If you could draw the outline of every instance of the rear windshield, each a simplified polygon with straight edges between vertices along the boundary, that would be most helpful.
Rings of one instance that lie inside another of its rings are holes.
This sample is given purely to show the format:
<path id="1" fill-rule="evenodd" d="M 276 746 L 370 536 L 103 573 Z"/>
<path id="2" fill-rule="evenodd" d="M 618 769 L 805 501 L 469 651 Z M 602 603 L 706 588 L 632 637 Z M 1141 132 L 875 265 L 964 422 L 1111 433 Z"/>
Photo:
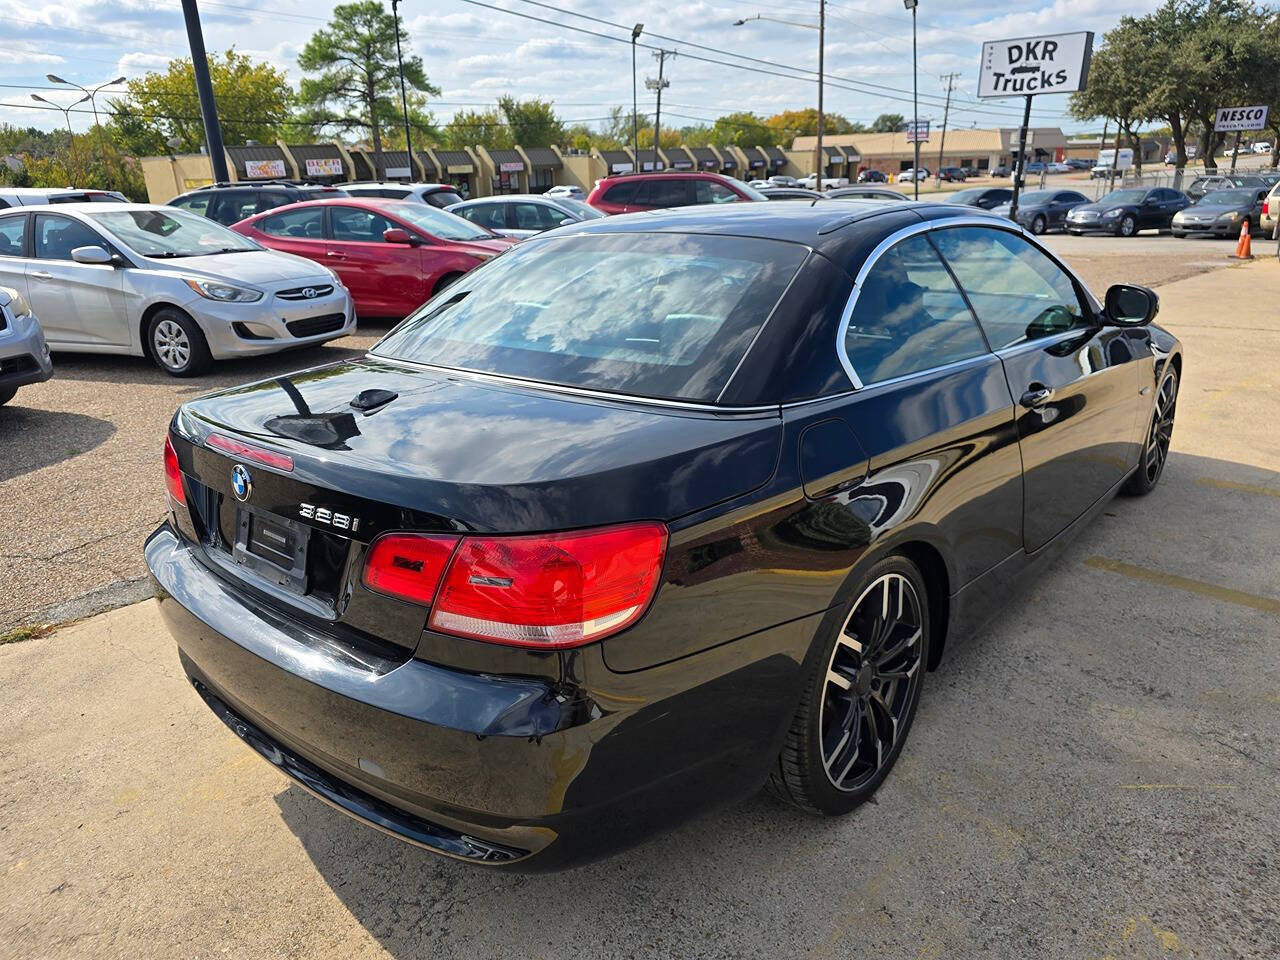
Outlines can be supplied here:
<path id="1" fill-rule="evenodd" d="M 434 298 L 372 349 L 373 355 L 599 390 L 658 398 L 714 402 L 807 255 L 803 246 L 765 239 L 719 236 L 628 233 L 528 240 L 472 272 Z"/>

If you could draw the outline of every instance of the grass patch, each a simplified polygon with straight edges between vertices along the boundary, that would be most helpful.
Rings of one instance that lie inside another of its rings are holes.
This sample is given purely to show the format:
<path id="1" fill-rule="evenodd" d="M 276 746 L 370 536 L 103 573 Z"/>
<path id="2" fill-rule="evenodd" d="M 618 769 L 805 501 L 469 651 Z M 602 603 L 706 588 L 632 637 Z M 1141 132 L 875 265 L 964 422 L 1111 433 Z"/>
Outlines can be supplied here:
<path id="1" fill-rule="evenodd" d="M 12 644 L 40 638 L 53 631 L 51 625 L 43 626 L 25 626 L 14 629 L 0 635 L 0 645 Z"/>

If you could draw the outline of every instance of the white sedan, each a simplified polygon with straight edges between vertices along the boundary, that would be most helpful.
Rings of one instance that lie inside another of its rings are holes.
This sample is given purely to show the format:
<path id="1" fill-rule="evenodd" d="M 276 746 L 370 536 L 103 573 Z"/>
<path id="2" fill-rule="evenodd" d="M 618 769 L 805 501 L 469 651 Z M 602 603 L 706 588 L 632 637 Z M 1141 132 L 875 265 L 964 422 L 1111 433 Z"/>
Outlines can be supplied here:
<path id="1" fill-rule="evenodd" d="M 908 183 L 913 181 L 926 181 L 930 176 L 930 171 L 926 168 L 921 168 L 918 170 L 909 168 L 900 172 L 897 176 L 897 182 L 902 183 Z"/>

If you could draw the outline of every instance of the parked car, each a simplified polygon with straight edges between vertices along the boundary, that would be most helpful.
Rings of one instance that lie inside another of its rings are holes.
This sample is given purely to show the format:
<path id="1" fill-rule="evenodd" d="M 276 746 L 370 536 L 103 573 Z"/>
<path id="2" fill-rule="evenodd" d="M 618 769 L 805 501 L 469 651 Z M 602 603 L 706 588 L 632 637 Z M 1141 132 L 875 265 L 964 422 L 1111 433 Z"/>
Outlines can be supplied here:
<path id="1" fill-rule="evenodd" d="M 770 783 L 776 795 L 815 814 L 844 815 L 875 795 L 911 734 L 925 681 L 1032 570 L 1040 592 L 1070 590 L 1036 563 L 1109 507 L 1122 540 L 1149 540 L 1168 525 L 1161 511 L 1108 506 L 1114 493 L 1154 490 L 1165 466 L 1183 360 L 1180 341 L 1153 323 L 1159 300 L 1142 286 L 1114 285 L 1100 304 L 1072 271 L 1010 223 L 935 203 L 853 221 L 831 204 L 771 204 L 752 211 L 706 208 L 600 221 L 526 241 L 467 276 L 360 357 L 186 401 L 171 421 L 164 446 L 165 518 L 143 547 L 163 619 L 193 690 L 248 748 L 343 812 L 436 853 L 491 867 L 548 870 L 588 861 Z"/>
<path id="2" fill-rule="evenodd" d="M 716 204 L 766 200 L 761 193 L 741 181 L 715 173 L 690 173 L 665 172 L 657 173 L 624 174 L 605 178 L 598 183 L 586 201 L 601 211 L 611 214 L 691 205 Z"/>
<path id="3" fill-rule="evenodd" d="M 1042 161 L 1030 161 L 1025 165 L 1024 177 L 1039 176 L 1042 172 L 1046 172 L 1047 168 L 1046 164 Z M 1015 168 L 1009 175 L 1011 178 L 1015 176 L 1017 172 Z"/>
<path id="4" fill-rule="evenodd" d="M 976 178 L 984 175 L 984 171 L 975 166 L 967 166 L 961 168 L 964 172 L 967 178 Z"/>
<path id="5" fill-rule="evenodd" d="M 1184 193 L 1167 188 L 1125 188 L 1112 191 L 1097 201 L 1076 206 L 1067 214 L 1066 227 L 1068 232 L 1078 235 L 1088 232 L 1107 232 L 1124 237 L 1134 236 L 1143 229 L 1169 230 L 1176 213 L 1190 205 L 1191 201 Z"/>
<path id="6" fill-rule="evenodd" d="M 945 195 L 941 201 L 950 204 L 958 204 L 977 207 L 985 210 L 989 210 L 1011 201 L 1013 189 L 1000 187 L 975 187 L 960 190 Z"/>
<path id="7" fill-rule="evenodd" d="M 407 200 L 349 198 L 301 203 L 250 218 L 234 226 L 236 232 L 268 248 L 302 257 L 333 269 L 350 294 L 359 316 L 403 318 L 439 291 L 475 267 L 509 248 L 515 241 L 431 205 Z"/>
<path id="8" fill-rule="evenodd" d="M 1269 196 L 1266 188 L 1246 187 L 1234 189 L 1214 191 L 1192 205 L 1180 211 L 1173 218 L 1171 227 L 1174 237 L 1205 236 L 1237 237 L 1245 224 L 1252 234 L 1261 226 L 1263 206 Z"/>
<path id="9" fill-rule="evenodd" d="M 1112 165 L 1108 162 L 1101 162 L 1091 167 L 1090 172 L 1090 179 L 1108 179 L 1112 174 Z M 1117 171 L 1117 173 L 1123 173 L 1123 171 Z"/>
<path id="10" fill-rule="evenodd" d="M 521 195 L 516 194 L 490 197 L 463 201 L 448 208 L 448 212 L 503 236 L 522 239 L 568 223 L 576 223 L 599 218 L 606 215 L 585 202 L 562 196 L 534 195 Z"/>
<path id="11" fill-rule="evenodd" d="M 1050 162 L 1047 167 L 1047 172 L 1051 174 L 1061 174 L 1073 172 L 1074 168 L 1069 164 L 1065 162 Z"/>
<path id="12" fill-rule="evenodd" d="M 12 399 L 20 386 L 46 381 L 52 376 L 52 360 L 40 324 L 24 295 L 14 287 L 0 285 L 0 407 Z M 0 256 L 4 256 L 2 243 L 8 234 L 4 229 L 5 225 L 0 220 Z"/>
<path id="13" fill-rule="evenodd" d="M 1078 191 L 1046 189 L 1023 192 L 1019 197 L 1016 221 L 1038 236 L 1050 229 L 1060 229 L 1065 226 L 1067 215 L 1073 207 L 1090 202 L 1088 198 Z M 1011 202 L 993 208 L 992 212 L 1002 216 L 1010 216 Z"/>
<path id="14" fill-rule="evenodd" d="M 1262 231 L 1266 236 L 1270 236 L 1275 232 L 1277 220 L 1280 220 L 1280 180 L 1269 187 L 1267 196 L 1264 200 L 1259 220 Z"/>
<path id="15" fill-rule="evenodd" d="M 586 193 L 580 186 L 574 185 L 555 185 L 546 191 L 543 195 L 549 197 L 565 197 L 582 201 L 585 201 Z"/>
<path id="16" fill-rule="evenodd" d="M 899 183 L 928 180 L 930 173 L 928 168 L 922 167 L 917 170 L 910 168 L 904 170 L 899 173 L 896 178 Z"/>
<path id="17" fill-rule="evenodd" d="M 887 175 L 881 171 L 872 169 L 866 169 L 859 172 L 856 179 L 858 184 L 871 183 L 888 183 L 889 179 Z"/>
<path id="18" fill-rule="evenodd" d="M 953 182 L 962 182 L 968 177 L 963 168 L 954 166 L 948 166 L 939 168 L 938 175 L 941 181 Z"/>
<path id="19" fill-rule="evenodd" d="M 898 201 L 907 201 L 911 199 L 903 193 L 890 187 L 879 187 L 872 185 L 852 186 L 839 188 L 828 191 L 823 195 L 829 199 L 868 199 Z"/>
<path id="20" fill-rule="evenodd" d="M 0 186 L 0 209 L 22 206 L 91 202 L 128 202 L 127 197 L 118 191 L 70 188 L 28 188 Z"/>
<path id="21" fill-rule="evenodd" d="M 767 200 L 805 200 L 809 201 L 825 199 L 829 195 L 805 188 L 796 188 L 769 186 L 759 191 Z"/>
<path id="22" fill-rule="evenodd" d="M 769 183 L 777 186 L 794 187 L 799 187 L 801 184 L 797 178 L 785 175 L 773 175 L 768 178 Z"/>
<path id="23" fill-rule="evenodd" d="M 993 178 L 999 178 L 1008 177 L 1011 172 L 1011 167 L 1001 164 L 990 168 L 989 174 Z"/>
<path id="24" fill-rule="evenodd" d="M 776 187 L 777 185 L 768 180 L 760 179 L 756 179 L 748 181 L 748 185 L 755 189 L 762 189 Z"/>
<path id="25" fill-rule="evenodd" d="M 1253 144 L 1252 151 L 1255 154 L 1262 154 L 1269 155 L 1272 151 L 1272 143 L 1268 141 L 1263 141 Z"/>
<path id="26" fill-rule="evenodd" d="M 847 177 L 824 177 L 822 180 L 821 190 L 824 191 L 849 185 L 849 181 Z M 818 189 L 816 175 L 811 174 L 799 180 L 799 186 L 808 189 Z"/>
<path id="27" fill-rule="evenodd" d="M 257 213 L 306 200 L 345 196 L 345 190 L 326 185 L 300 182 L 271 181 L 267 182 L 250 182 L 222 183 L 198 188 L 173 198 L 167 205 L 211 219 L 227 227 Z"/>
<path id="28" fill-rule="evenodd" d="M 179 378 L 203 373 L 215 359 L 264 354 L 341 337 L 355 330 L 355 315 L 347 292 L 330 269 L 268 250 L 214 222 L 187 211 L 160 205 L 83 203 L 44 209 L 0 211 L 0 284 L 19 290 L 39 318 L 51 350 L 148 356 L 164 371 Z"/>
<path id="29" fill-rule="evenodd" d="M 1186 189 L 1186 194 L 1194 201 L 1198 201 L 1207 195 L 1216 191 L 1250 187 L 1262 188 L 1268 185 L 1262 177 L 1250 174 L 1218 174 L 1196 177 Z"/>
<path id="30" fill-rule="evenodd" d="M 348 196 L 371 199 L 378 198 L 416 201 L 444 209 L 464 200 L 457 187 L 450 184 L 431 183 L 359 182 L 343 185 L 343 189 Z"/>
<path id="31" fill-rule="evenodd" d="M 1069 158 L 1064 162 L 1074 171 L 1090 171 L 1094 165 L 1094 161 L 1082 158 Z"/>

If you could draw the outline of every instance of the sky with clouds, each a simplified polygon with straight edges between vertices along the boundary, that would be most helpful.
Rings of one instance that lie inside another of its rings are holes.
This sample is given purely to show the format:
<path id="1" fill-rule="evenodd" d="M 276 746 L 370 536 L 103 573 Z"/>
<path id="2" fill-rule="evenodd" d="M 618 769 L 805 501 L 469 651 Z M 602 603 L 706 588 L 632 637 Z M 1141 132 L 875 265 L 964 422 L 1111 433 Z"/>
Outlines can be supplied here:
<path id="1" fill-rule="evenodd" d="M 734 26 L 734 20 L 755 15 L 816 25 L 817 4 L 808 0 L 775 0 L 770 6 L 691 0 L 656 9 L 609 0 L 401 0 L 400 11 L 410 38 L 409 50 L 423 58 L 429 77 L 443 92 L 432 108 L 441 121 L 457 110 L 481 108 L 503 95 L 550 98 L 565 121 L 596 121 L 631 100 L 630 25 L 643 20 L 642 43 L 679 52 L 665 67 L 671 83 L 663 98 L 664 125 L 683 126 L 742 109 L 764 114 L 815 105 L 817 31 L 765 20 Z M 179 0 L 103 0 L 91 4 L 69 0 L 0 0 L 0 19 L 6 35 L 0 66 L 0 121 L 51 128 L 64 122 L 61 113 L 33 108 L 32 92 L 66 106 L 80 96 L 49 89 L 48 72 L 88 87 L 120 75 L 136 76 L 189 53 Z M 957 73 L 950 117 L 951 127 L 1015 126 L 1021 119 L 1020 100 L 976 100 L 977 68 L 982 40 L 1091 29 L 1100 37 L 1124 15 L 1148 12 L 1157 0 L 1025 0 L 1013 14 L 981 0 L 921 0 L 918 25 L 920 116 L 941 123 L 945 73 Z M 834 0 L 827 5 L 826 72 L 825 108 L 866 124 L 885 111 L 911 115 L 911 16 L 899 0 Z M 323 25 L 334 5 L 323 0 L 200 2 L 207 49 L 230 48 L 274 63 L 298 81 L 297 54 L 313 31 Z M 1033 107 L 1033 124 L 1083 129 L 1066 115 L 1065 95 L 1039 97 Z M 652 111 L 653 95 L 644 90 L 643 78 L 657 75 L 651 49 L 639 47 L 640 111 Z M 71 125 L 82 130 L 93 121 L 89 113 L 74 113 Z"/>

